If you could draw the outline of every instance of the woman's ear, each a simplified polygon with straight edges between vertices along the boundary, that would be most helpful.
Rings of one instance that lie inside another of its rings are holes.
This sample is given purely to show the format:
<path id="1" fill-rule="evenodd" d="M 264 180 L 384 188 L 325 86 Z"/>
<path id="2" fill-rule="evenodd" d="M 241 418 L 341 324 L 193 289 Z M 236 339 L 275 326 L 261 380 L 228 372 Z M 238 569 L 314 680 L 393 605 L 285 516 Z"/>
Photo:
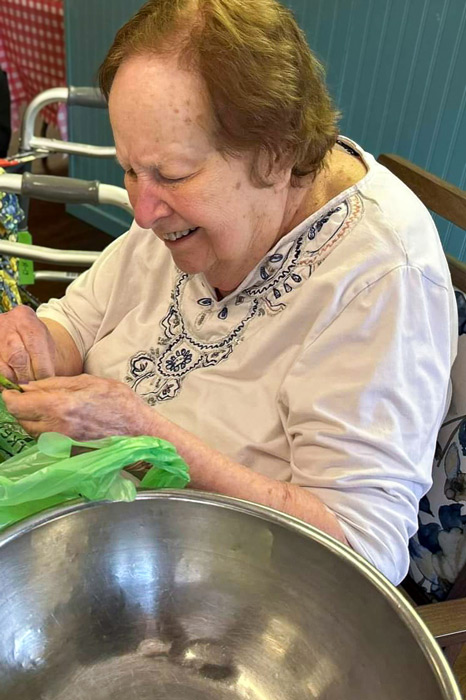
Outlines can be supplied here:
<path id="1" fill-rule="evenodd" d="M 277 192 L 291 186 L 292 176 L 292 165 L 290 165 L 289 160 L 285 154 L 277 154 L 274 156 L 273 167 L 271 174 L 272 182 Z"/>
<path id="2" fill-rule="evenodd" d="M 276 191 L 280 191 L 291 185 L 292 172 L 292 168 L 285 153 L 277 151 L 272 152 L 265 149 L 261 149 L 258 154 L 255 166 L 256 173 L 263 181 L 266 186 L 273 187 Z"/>

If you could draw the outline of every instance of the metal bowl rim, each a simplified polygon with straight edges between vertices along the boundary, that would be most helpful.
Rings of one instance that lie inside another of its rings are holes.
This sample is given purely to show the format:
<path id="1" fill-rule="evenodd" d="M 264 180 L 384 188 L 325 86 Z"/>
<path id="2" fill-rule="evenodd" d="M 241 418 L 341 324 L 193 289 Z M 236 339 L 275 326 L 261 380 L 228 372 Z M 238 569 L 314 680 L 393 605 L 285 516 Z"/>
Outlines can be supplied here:
<path id="1" fill-rule="evenodd" d="M 146 490 L 138 492 L 136 500 L 146 500 L 181 501 L 211 505 L 255 516 L 284 527 L 316 542 L 330 550 L 347 564 L 355 566 L 359 573 L 376 587 L 396 613 L 406 623 L 414 637 L 422 642 L 421 649 L 439 682 L 447 700 L 462 700 L 454 675 L 440 647 L 423 621 L 404 597 L 384 576 L 361 556 L 329 535 L 299 519 L 272 508 L 242 499 L 206 492 L 191 490 L 160 489 L 156 491 Z M 0 552 L 7 544 L 23 535 L 64 517 L 85 509 L 116 505 L 122 502 L 102 501 L 87 501 L 77 499 L 48 509 L 23 520 L 0 533 Z"/>

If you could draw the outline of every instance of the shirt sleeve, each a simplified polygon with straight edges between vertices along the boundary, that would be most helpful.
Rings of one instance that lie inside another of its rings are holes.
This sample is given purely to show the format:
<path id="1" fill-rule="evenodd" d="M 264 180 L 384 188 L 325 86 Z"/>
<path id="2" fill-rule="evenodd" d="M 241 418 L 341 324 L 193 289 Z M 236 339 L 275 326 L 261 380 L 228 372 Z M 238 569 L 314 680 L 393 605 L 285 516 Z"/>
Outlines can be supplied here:
<path id="1" fill-rule="evenodd" d="M 409 565 L 408 540 L 416 532 L 419 499 L 429 490 L 437 434 L 446 408 L 451 362 L 452 315 L 448 289 L 429 281 L 416 267 L 400 266 L 359 292 L 316 338 L 310 340 L 298 357 L 282 386 L 280 401 L 290 439 L 292 483 L 310 489 L 337 517 L 350 545 L 396 585 L 405 577 Z"/>
<path id="2" fill-rule="evenodd" d="M 84 361 L 87 352 L 93 344 L 103 319 L 117 276 L 117 272 L 121 268 L 124 246 L 128 233 L 112 242 L 101 254 L 91 268 L 78 277 L 67 289 L 65 296 L 60 299 L 51 299 L 48 303 L 40 305 L 37 311 L 39 317 L 56 321 L 68 331 L 73 339 Z"/>

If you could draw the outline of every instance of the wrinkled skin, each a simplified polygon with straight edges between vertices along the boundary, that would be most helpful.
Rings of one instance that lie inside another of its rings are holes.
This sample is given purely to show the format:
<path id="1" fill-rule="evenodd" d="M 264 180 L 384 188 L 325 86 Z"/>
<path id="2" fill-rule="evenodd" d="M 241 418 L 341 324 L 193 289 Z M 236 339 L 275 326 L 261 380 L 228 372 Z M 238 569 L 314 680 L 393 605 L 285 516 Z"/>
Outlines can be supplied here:
<path id="1" fill-rule="evenodd" d="M 137 435 L 150 434 L 153 420 L 155 415 L 140 398 L 136 396 L 130 388 L 118 381 L 94 377 L 85 374 L 74 377 L 58 377 L 38 381 L 22 386 L 24 393 L 13 391 L 4 391 L 3 396 L 7 409 L 13 414 L 28 433 L 34 437 L 49 431 L 58 432 L 80 441 L 95 439 L 113 435 Z"/>
<path id="2" fill-rule="evenodd" d="M 27 382 L 31 380 L 55 376 L 55 359 L 56 351 L 54 339 L 47 327 L 29 307 L 20 306 L 7 313 L 0 315 L 0 373 L 15 383 Z"/>

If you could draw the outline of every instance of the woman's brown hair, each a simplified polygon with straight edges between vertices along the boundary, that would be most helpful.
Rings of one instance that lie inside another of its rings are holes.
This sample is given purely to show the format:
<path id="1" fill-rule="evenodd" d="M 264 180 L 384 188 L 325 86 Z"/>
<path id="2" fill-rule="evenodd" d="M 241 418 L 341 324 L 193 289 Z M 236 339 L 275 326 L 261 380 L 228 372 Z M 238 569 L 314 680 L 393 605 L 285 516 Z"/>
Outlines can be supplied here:
<path id="1" fill-rule="evenodd" d="M 254 154 L 251 178 L 258 186 L 266 186 L 275 165 L 292 168 L 292 185 L 299 186 L 303 177 L 317 173 L 323 165 L 325 157 L 336 141 L 338 116 L 325 86 L 323 68 L 311 51 L 291 12 L 275 0 L 149 0 L 119 31 L 99 71 L 99 83 L 104 95 L 108 98 L 117 70 L 126 59 L 138 55 L 177 55 L 184 68 L 197 70 L 204 80 L 216 127 L 216 145 L 220 152 L 233 156 L 248 151 Z"/>

